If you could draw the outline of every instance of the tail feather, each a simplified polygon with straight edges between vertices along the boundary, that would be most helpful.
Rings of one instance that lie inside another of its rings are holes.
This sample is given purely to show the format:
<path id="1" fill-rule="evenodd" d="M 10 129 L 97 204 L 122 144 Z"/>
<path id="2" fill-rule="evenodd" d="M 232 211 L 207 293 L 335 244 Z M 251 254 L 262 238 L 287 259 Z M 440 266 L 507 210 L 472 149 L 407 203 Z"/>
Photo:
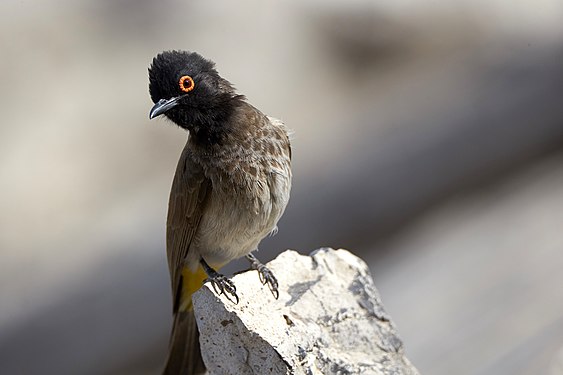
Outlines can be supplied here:
<path id="1" fill-rule="evenodd" d="M 205 373 L 205 366 L 201 354 L 199 342 L 199 335 L 193 310 L 188 311 L 177 311 L 175 315 L 170 340 L 169 353 L 163 373 L 163 375 L 197 375 Z"/>

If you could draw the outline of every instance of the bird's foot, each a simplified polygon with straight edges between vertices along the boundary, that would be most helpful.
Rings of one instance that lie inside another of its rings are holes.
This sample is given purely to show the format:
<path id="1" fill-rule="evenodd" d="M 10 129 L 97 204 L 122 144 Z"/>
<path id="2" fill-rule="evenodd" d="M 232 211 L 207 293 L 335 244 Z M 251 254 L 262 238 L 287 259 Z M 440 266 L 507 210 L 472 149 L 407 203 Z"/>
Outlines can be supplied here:
<path id="1" fill-rule="evenodd" d="M 236 288 L 233 282 L 222 274 L 217 273 L 214 275 L 210 275 L 206 281 L 210 281 L 216 293 L 220 295 L 223 294 L 228 300 L 237 304 L 239 303 L 239 298 L 236 292 Z"/>
<path id="2" fill-rule="evenodd" d="M 236 288 L 233 282 L 225 276 L 219 273 L 209 266 L 202 258 L 200 262 L 208 276 L 205 282 L 209 281 L 213 287 L 214 291 L 219 295 L 223 294 L 228 300 L 236 304 L 240 303 L 239 302 L 239 298 L 236 292 Z"/>
<path id="3" fill-rule="evenodd" d="M 276 300 L 279 296 L 278 286 L 278 282 L 272 271 L 263 264 L 252 254 L 248 254 L 246 257 L 251 263 L 251 269 L 257 270 L 259 275 L 260 282 L 264 285 L 268 284 L 268 287 Z"/>

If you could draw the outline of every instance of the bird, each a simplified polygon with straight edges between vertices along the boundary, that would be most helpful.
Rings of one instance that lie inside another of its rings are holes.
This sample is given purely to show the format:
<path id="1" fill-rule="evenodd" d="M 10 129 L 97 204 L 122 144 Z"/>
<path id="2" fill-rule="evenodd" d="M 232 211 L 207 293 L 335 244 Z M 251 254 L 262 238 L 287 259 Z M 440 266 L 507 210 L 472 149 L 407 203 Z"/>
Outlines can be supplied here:
<path id="1" fill-rule="evenodd" d="M 167 360 L 162 374 L 201 374 L 205 371 L 193 309 L 192 294 L 208 280 L 217 293 L 225 296 L 233 303 L 239 302 L 235 284 L 217 270 L 234 259 L 245 257 L 250 261 L 250 268 L 258 271 L 259 281 L 268 287 L 277 300 L 278 282 L 274 274 L 253 255 L 262 239 L 277 231 L 277 224 L 289 201 L 292 179 L 289 131 L 282 121 L 266 115 L 249 103 L 245 96 L 238 93 L 230 82 L 219 75 L 214 62 L 193 51 L 171 50 L 158 53 L 149 66 L 149 93 L 154 104 L 149 113 L 150 120 L 162 115 L 188 132 L 187 140 L 179 159 L 173 180 L 169 199 L 166 230 L 166 247 L 173 301 L 173 321 Z"/>

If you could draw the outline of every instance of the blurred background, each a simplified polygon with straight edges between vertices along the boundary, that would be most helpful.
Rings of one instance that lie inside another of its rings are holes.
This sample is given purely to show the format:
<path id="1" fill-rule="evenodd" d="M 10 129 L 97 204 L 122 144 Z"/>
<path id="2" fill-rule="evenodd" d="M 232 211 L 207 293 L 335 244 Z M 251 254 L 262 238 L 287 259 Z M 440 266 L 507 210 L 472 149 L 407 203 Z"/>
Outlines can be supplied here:
<path id="1" fill-rule="evenodd" d="M 187 134 L 162 118 L 149 122 L 147 69 L 154 55 L 165 49 L 192 49 L 215 61 L 220 72 L 265 113 L 280 118 L 293 130 L 294 184 L 291 201 L 276 236 L 263 242 L 259 256 L 264 262 L 288 247 L 306 254 L 320 246 L 345 247 L 367 260 L 386 306 L 404 339 L 407 355 L 423 374 L 563 374 L 563 2 L 557 0 L 520 1 L 484 0 L 445 2 L 388 0 L 200 1 L 67 0 L 39 2 L 4 0 L 0 3 L 0 109 L 0 374 L 157 374 L 164 359 L 171 321 L 171 303 L 165 253 L 165 221 L 169 188 Z M 248 267 L 244 261 L 230 266 L 229 271 Z"/>

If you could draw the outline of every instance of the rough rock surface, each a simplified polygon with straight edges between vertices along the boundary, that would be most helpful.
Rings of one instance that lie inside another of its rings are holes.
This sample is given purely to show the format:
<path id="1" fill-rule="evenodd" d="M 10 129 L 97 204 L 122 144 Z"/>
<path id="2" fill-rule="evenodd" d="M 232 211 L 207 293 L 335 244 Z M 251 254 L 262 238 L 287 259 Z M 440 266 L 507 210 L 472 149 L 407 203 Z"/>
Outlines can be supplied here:
<path id="1" fill-rule="evenodd" d="M 261 285 L 256 271 L 249 271 L 233 277 L 241 301 L 237 305 L 216 294 L 208 283 L 193 297 L 198 326 L 201 333 L 200 339 L 203 357 L 210 374 L 370 374 L 419 374 L 404 356 L 402 343 L 393 324 L 385 312 L 366 264 L 346 250 L 320 249 L 306 257 L 288 249 L 267 265 L 278 278 L 280 295 L 277 301 L 266 287 Z"/>

